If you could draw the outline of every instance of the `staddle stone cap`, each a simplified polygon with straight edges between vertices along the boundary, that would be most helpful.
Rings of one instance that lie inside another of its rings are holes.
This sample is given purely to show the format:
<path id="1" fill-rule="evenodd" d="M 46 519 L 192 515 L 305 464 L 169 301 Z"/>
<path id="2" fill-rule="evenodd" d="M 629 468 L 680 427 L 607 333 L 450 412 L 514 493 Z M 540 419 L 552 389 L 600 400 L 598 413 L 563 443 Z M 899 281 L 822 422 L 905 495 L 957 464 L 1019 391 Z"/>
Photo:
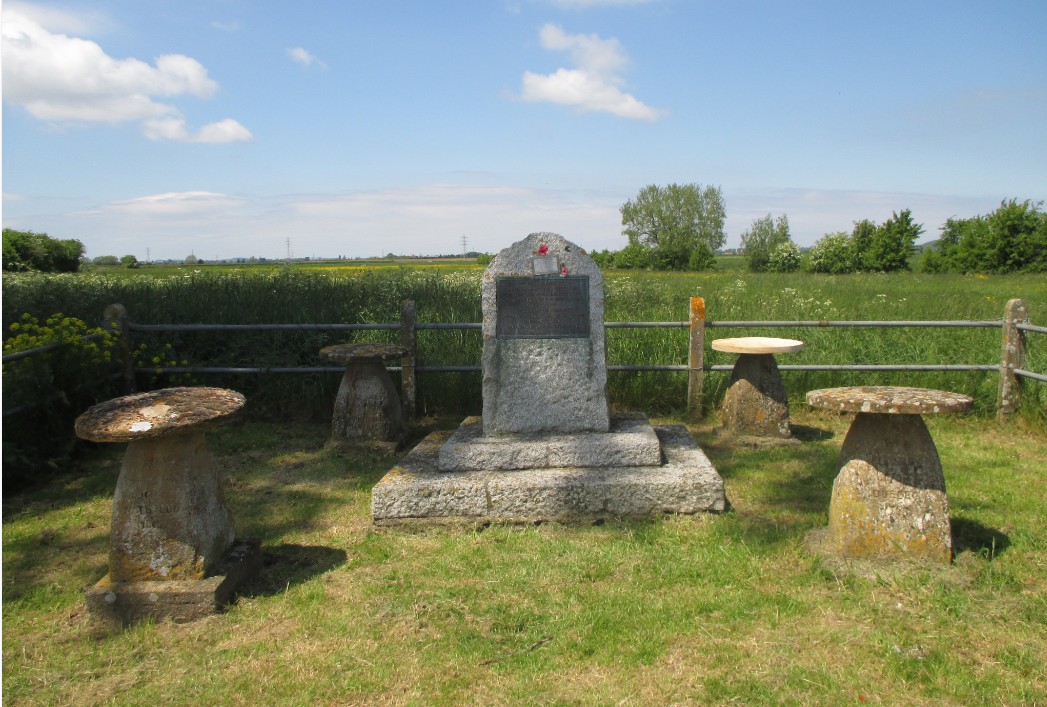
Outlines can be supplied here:
<path id="1" fill-rule="evenodd" d="M 973 403 L 973 398 L 961 394 L 937 390 L 906 387 L 884 386 L 861 386 L 824 389 L 807 392 L 807 401 L 811 406 L 846 412 L 859 412 L 905 414 L 951 413 L 968 411 Z"/>
<path id="2" fill-rule="evenodd" d="M 711 345 L 714 350 L 726 352 L 745 354 L 771 354 L 795 352 L 803 350 L 805 346 L 804 342 L 798 340 L 768 337 L 738 337 L 713 340 Z"/>
<path id="3" fill-rule="evenodd" d="M 320 350 L 320 356 L 325 359 L 344 364 L 359 361 L 374 361 L 401 357 L 409 354 L 409 349 L 400 345 L 383 343 L 345 343 L 325 347 Z"/>
<path id="4" fill-rule="evenodd" d="M 226 389 L 207 387 L 175 387 L 121 397 L 95 405 L 78 417 L 75 423 L 76 434 L 83 439 L 96 442 L 124 442 L 207 428 L 229 420 L 243 408 L 246 400 L 242 394 Z"/>

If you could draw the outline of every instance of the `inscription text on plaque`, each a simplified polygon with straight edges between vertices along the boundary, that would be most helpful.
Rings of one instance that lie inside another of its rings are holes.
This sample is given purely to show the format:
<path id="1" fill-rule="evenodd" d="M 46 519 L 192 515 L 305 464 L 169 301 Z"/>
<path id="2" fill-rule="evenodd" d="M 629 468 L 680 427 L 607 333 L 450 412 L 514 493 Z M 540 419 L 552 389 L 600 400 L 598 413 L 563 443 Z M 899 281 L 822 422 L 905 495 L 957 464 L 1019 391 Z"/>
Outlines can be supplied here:
<path id="1" fill-rule="evenodd" d="M 526 277 L 498 277 L 496 284 L 497 320 L 496 339 L 522 338 L 588 338 L 590 334 L 589 276 L 543 277 Z"/>

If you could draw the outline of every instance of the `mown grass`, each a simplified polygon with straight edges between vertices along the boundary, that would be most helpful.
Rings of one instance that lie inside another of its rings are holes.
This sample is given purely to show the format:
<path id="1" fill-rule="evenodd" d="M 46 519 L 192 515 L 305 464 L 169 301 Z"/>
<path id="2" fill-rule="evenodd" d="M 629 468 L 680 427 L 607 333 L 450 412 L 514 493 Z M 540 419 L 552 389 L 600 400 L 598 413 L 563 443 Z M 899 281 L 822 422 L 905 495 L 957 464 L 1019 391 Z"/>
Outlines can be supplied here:
<path id="1" fill-rule="evenodd" d="M 803 444 L 767 450 L 728 448 L 712 432 L 715 420 L 692 428 L 722 474 L 733 509 L 725 514 L 594 525 L 379 530 L 369 520 L 369 490 L 396 459 L 328 450 L 326 425 L 246 423 L 213 431 L 210 444 L 227 475 L 227 494 L 241 534 L 264 540 L 266 568 L 226 613 L 189 624 L 148 623 L 111 633 L 91 625 L 81 593 L 104 573 L 111 496 L 122 452 L 119 444 L 88 449 L 64 478 L 30 494 L 3 498 L 3 693 L 9 704 L 614 704 L 715 703 L 1041 704 L 1047 697 L 1047 499 L 1038 492 L 1047 458 L 1047 434 L 1023 422 L 1005 428 L 973 416 L 928 419 L 946 471 L 957 546 L 956 562 L 950 568 L 845 571 L 822 563 L 803 548 L 804 533 L 824 525 L 837 454 L 848 419 L 799 408 L 793 411 Z"/>

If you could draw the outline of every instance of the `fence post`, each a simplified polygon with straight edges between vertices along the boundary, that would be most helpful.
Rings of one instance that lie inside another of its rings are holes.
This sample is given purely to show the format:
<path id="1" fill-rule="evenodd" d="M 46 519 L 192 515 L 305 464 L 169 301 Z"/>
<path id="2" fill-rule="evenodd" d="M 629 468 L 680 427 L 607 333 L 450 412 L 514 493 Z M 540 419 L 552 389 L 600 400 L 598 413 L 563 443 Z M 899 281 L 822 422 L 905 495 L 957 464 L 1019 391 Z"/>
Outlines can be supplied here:
<path id="1" fill-rule="evenodd" d="M 689 414 L 700 417 L 702 409 L 704 370 L 705 309 L 705 303 L 702 297 L 691 297 L 690 302 L 690 309 L 688 375 L 687 407 Z"/>
<path id="2" fill-rule="evenodd" d="M 414 300 L 402 300 L 400 307 L 400 345 L 408 349 L 407 355 L 403 356 L 401 362 L 402 399 L 401 401 L 404 420 L 409 421 L 414 419 L 416 407 L 416 375 L 415 370 L 417 350 L 416 341 L 416 310 Z"/>
<path id="3" fill-rule="evenodd" d="M 998 421 L 1003 422 L 1019 410 L 1021 398 L 1021 379 L 1012 372 L 1023 367 L 1025 354 L 1025 332 L 1017 328 L 1017 324 L 1027 324 L 1029 320 L 1027 307 L 1021 299 L 1012 299 L 1007 302 L 1005 309 L 1002 330 L 1001 362 L 998 399 Z"/>
<path id="4" fill-rule="evenodd" d="M 126 308 L 120 304 L 111 304 L 104 310 L 103 319 L 103 328 L 117 336 L 118 362 L 120 363 L 123 381 L 122 386 L 122 391 L 125 395 L 135 392 L 136 387 L 135 382 L 133 351 L 129 318 Z"/>

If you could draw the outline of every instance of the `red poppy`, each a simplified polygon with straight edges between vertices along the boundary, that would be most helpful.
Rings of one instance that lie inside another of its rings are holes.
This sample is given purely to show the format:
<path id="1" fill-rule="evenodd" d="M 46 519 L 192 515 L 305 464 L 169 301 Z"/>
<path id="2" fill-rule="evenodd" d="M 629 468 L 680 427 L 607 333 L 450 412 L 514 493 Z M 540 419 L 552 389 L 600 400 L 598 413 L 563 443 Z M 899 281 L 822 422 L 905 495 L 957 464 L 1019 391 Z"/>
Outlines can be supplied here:
<path id="1" fill-rule="evenodd" d="M 568 273 L 568 269 L 566 265 L 563 265 L 560 272 L 561 276 L 566 276 Z"/>
<path id="2" fill-rule="evenodd" d="M 547 255 L 548 251 L 548 246 L 545 244 L 541 244 L 537 251 L 538 255 L 543 256 Z"/>

